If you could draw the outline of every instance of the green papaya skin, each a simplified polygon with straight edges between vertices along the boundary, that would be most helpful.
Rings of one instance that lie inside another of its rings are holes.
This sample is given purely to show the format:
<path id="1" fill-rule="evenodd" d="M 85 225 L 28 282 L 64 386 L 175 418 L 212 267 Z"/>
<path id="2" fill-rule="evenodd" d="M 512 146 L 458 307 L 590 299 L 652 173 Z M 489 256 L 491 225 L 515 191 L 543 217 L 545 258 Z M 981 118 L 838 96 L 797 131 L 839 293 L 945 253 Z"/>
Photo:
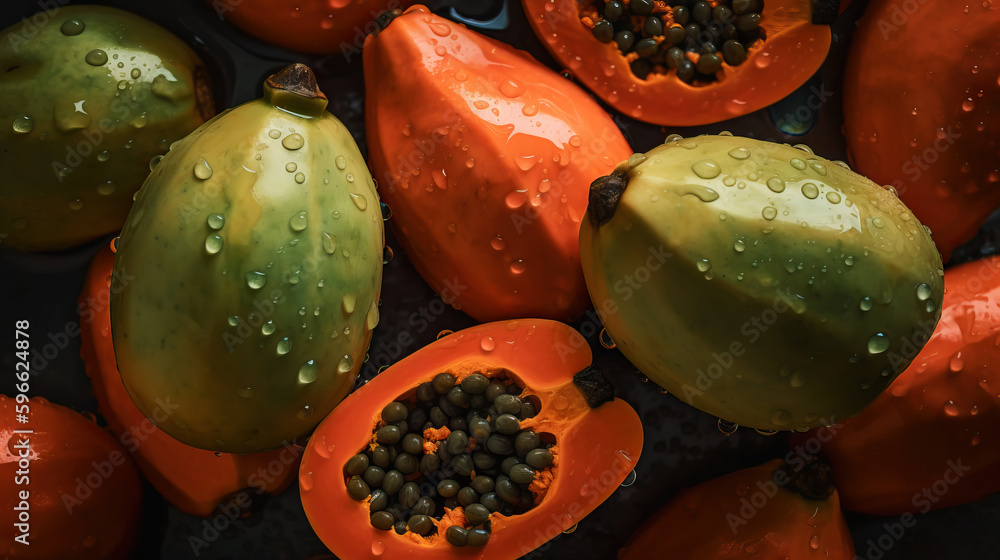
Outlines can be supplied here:
<path id="1" fill-rule="evenodd" d="M 928 232 L 893 193 L 842 166 L 796 147 L 731 136 L 701 136 L 673 141 L 622 163 L 613 175 L 594 181 L 587 218 L 581 228 L 581 254 L 589 292 L 610 336 L 625 356 L 652 380 L 691 405 L 727 421 L 762 430 L 792 430 L 829 424 L 859 413 L 906 367 L 930 336 L 940 316 L 943 287 L 942 262 Z"/>
<path id="2" fill-rule="evenodd" d="M 149 158 L 166 152 L 171 143 L 191 132 L 214 114 L 207 69 L 197 55 L 182 41 L 163 28 L 128 12 L 102 6 L 68 6 L 59 8 L 44 26 L 21 22 L 0 32 L 0 130 L 0 166 L 4 171 L 4 181 L 0 182 L 0 233 L 6 234 L 2 245 L 20 250 L 51 251 L 72 247 L 120 229 L 132 203 L 132 197 L 149 172 Z"/>
<path id="3" fill-rule="evenodd" d="M 155 167 L 140 191 L 118 241 L 114 271 L 124 288 L 111 297 L 111 325 L 116 356 L 125 387 L 140 410 L 171 436 L 192 447 L 246 454 L 276 448 L 308 433 L 352 389 L 378 318 L 384 242 L 383 220 L 373 180 L 348 129 L 325 109 L 327 100 L 317 88 L 311 70 L 294 64 L 267 80 L 264 97 L 222 113 L 176 144 Z"/>

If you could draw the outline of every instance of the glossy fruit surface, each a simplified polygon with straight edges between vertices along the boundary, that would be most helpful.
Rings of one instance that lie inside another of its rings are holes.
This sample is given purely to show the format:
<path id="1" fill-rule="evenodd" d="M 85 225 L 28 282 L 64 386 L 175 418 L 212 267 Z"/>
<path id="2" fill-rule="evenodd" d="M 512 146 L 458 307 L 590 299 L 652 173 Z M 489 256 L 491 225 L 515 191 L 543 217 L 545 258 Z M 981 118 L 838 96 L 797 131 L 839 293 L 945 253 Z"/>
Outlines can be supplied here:
<path id="1" fill-rule="evenodd" d="M 585 210 L 588 184 L 596 177 L 611 171 L 617 161 L 632 153 L 618 128 L 601 107 L 570 82 L 519 51 L 415 6 L 368 40 L 365 48 L 366 122 L 371 165 L 381 193 L 394 212 L 390 225 L 419 273 L 443 299 L 481 322 L 528 316 L 570 321 L 582 313 L 588 302 L 579 260 L 578 229 Z"/>
<path id="2" fill-rule="evenodd" d="M 129 556 L 140 522 L 141 483 L 134 464 L 125 449 L 108 433 L 91 420 L 74 411 L 41 398 L 24 399 L 0 395 L 0 472 L 0 517 L 6 528 L 0 543 L 7 559 L 48 560 L 58 558 L 76 558 L 84 560 L 123 560 Z M 25 422 L 14 421 L 23 414 L 27 418 Z"/>
<path id="3" fill-rule="evenodd" d="M 294 65 L 267 79 L 264 98 L 224 112 L 181 141 L 156 167 L 141 190 L 122 233 L 113 271 L 130 282 L 111 299 L 111 323 L 116 357 L 126 389 L 143 414 L 150 415 L 159 399 L 172 398 L 179 408 L 158 427 L 187 445 L 215 451 L 246 453 L 275 449 L 305 434 L 348 393 L 362 364 L 372 331 L 377 324 L 384 238 L 378 195 L 357 146 L 347 129 L 325 109 L 326 101 L 307 66 Z"/>
<path id="4" fill-rule="evenodd" d="M 193 130 L 214 114 L 208 73 L 202 61 L 185 43 L 161 27 L 138 16 L 114 8 L 97 6 L 62 6 L 44 26 L 37 26 L 27 19 L 0 32 L 0 67 L 5 71 L 0 86 L 0 164 L 6 176 L 0 187 L 0 232 L 6 234 L 2 244 L 22 250 L 47 251 L 69 248 L 120 229 L 132 203 L 132 197 L 148 174 L 150 157 L 165 153 L 171 144 Z"/>
<path id="5" fill-rule="evenodd" d="M 877 182 L 894 185 L 901 198 L 930 230 L 946 263 L 955 248 L 969 240 L 1000 202 L 1000 115 L 995 108 L 1000 99 L 1000 36 L 996 31 L 1000 23 L 1000 7 L 995 2 L 955 3 L 944 1 L 920 2 L 903 6 L 888 0 L 871 1 L 853 38 L 844 85 L 844 130 L 853 166 Z M 912 66 L 913 60 L 924 60 L 928 63 Z"/>
<path id="6" fill-rule="evenodd" d="M 708 135 L 675 140 L 622 163 L 613 175 L 594 182 L 588 216 L 581 229 L 581 252 L 591 296 L 612 339 L 627 358 L 651 379 L 693 406 L 731 422 L 764 430 L 785 430 L 822 425 L 859 413 L 905 368 L 907 362 L 894 357 L 920 333 L 932 329 L 940 314 L 943 279 L 940 258 L 927 232 L 894 194 L 843 167 L 803 149 L 746 138 Z"/>

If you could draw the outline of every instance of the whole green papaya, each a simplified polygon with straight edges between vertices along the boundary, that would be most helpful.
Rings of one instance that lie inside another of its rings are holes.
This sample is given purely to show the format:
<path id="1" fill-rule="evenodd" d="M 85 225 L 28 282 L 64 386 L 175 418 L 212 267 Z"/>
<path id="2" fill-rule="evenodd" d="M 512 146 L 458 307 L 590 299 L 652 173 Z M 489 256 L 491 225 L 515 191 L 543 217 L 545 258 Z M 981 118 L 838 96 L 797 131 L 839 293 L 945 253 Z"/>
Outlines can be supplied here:
<path id="1" fill-rule="evenodd" d="M 832 423 L 858 413 L 899 375 L 930 336 L 939 317 L 944 284 L 941 260 L 928 232 L 894 194 L 843 166 L 814 155 L 809 149 L 731 136 L 703 136 L 674 140 L 619 165 L 613 174 L 593 182 L 587 218 L 581 227 L 581 254 L 589 292 L 610 336 L 626 357 L 651 379 L 695 407 L 731 422 L 763 430 L 791 430 Z"/>
<path id="2" fill-rule="evenodd" d="M 111 325 L 116 357 L 125 387 L 140 410 L 168 434 L 188 445 L 225 452 L 246 453 L 273 449 L 309 432 L 352 388 L 379 317 L 378 308 L 384 248 L 383 221 L 375 185 L 348 129 L 325 109 L 327 102 L 309 68 L 297 63 L 267 79 L 263 98 L 223 112 L 175 145 L 155 167 L 140 191 L 119 238 L 114 270 L 122 288 L 111 296 Z"/>
<path id="3" fill-rule="evenodd" d="M 0 233 L 7 234 L 0 243 L 20 250 L 49 251 L 71 247 L 119 229 L 129 211 L 133 195 L 148 174 L 150 157 L 166 152 L 170 144 L 192 131 L 215 113 L 206 68 L 196 54 L 179 39 L 161 27 L 128 12 L 101 6 L 67 6 L 38 14 L 0 32 L 0 123 L 0 166 L 5 172 L 0 187 Z"/>

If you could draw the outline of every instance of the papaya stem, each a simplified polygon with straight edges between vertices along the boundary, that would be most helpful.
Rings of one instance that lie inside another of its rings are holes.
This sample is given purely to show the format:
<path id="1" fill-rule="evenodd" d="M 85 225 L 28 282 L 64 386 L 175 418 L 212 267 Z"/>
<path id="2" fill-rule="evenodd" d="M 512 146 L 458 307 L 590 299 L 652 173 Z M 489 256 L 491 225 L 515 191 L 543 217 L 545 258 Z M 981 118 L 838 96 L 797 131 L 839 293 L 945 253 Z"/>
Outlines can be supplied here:
<path id="1" fill-rule="evenodd" d="M 598 369 L 592 366 L 588 367 L 574 375 L 573 382 L 577 389 L 581 392 L 590 408 L 594 409 L 605 403 L 615 400 L 614 389 L 607 377 Z"/>
<path id="2" fill-rule="evenodd" d="M 622 162 L 614 169 L 610 175 L 600 177 L 592 182 L 589 194 L 588 211 L 592 225 L 597 229 L 612 219 L 619 202 L 628 184 L 628 162 Z"/>

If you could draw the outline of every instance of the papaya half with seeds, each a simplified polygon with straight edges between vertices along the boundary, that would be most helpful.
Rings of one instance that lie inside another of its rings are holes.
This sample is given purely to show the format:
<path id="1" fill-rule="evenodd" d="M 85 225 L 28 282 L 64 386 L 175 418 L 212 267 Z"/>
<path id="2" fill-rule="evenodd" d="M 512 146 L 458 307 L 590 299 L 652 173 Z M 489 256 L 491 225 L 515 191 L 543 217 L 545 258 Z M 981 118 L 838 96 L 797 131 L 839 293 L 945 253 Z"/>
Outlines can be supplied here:
<path id="1" fill-rule="evenodd" d="M 779 459 L 710 480 L 679 494 L 635 532 L 617 556 L 618 560 L 647 560 L 651 558 L 676 558 L 710 560 L 740 560 L 747 557 L 797 559 L 819 557 L 840 560 L 856 560 L 852 537 L 839 505 L 838 495 L 833 485 L 829 466 L 817 461 L 784 463 Z"/>
<path id="2" fill-rule="evenodd" d="M 379 200 L 366 165 L 348 129 L 325 109 L 327 102 L 310 69 L 297 63 L 267 79 L 263 98 L 224 112 L 178 143 L 156 166 L 140 191 L 120 237 L 113 271 L 124 285 L 111 297 L 111 324 L 116 358 L 126 389 L 138 407 L 148 418 L 159 400 L 171 399 L 177 409 L 157 426 L 186 445 L 215 451 L 246 453 L 275 449 L 310 431 L 352 388 L 377 321 L 385 236 Z"/>
<path id="3" fill-rule="evenodd" d="M 511 560 L 525 555 L 576 524 L 610 496 L 635 467 L 643 445 L 642 425 L 635 411 L 615 395 L 606 378 L 591 367 L 591 352 L 579 333 L 564 324 L 539 318 L 483 324 L 445 336 L 397 363 L 354 392 L 317 427 L 303 455 L 299 480 L 304 510 L 315 532 L 338 558 L 405 557 L 421 560 L 460 558 Z"/>
<path id="4" fill-rule="evenodd" d="M 825 60 L 832 39 L 829 24 L 835 20 L 841 6 L 834 0 L 726 0 L 709 2 L 644 0 L 607 1 L 581 0 L 521 0 L 530 24 L 548 51 L 583 84 L 611 106 L 633 118 L 660 125 L 687 126 L 708 124 L 739 117 L 763 108 L 788 96 L 815 74 Z"/>
<path id="5" fill-rule="evenodd" d="M 579 259 L 578 228 L 586 207 L 587 187 L 594 177 L 605 174 L 632 152 L 616 124 L 585 92 L 525 54 L 432 13 L 416 5 L 385 24 L 385 29 L 365 40 L 364 59 L 366 82 L 366 128 L 371 166 L 384 200 L 391 206 L 394 218 L 389 224 L 412 263 L 427 283 L 449 303 L 481 322 L 528 316 L 570 321 L 582 314 L 588 302 Z"/>
<path id="6" fill-rule="evenodd" d="M 0 186 L 0 231 L 3 245 L 28 251 L 51 251 L 70 248 L 120 229 L 132 204 L 132 197 L 149 173 L 149 158 L 167 152 L 169 145 L 192 131 L 215 114 L 206 66 L 184 42 L 161 27 L 138 16 L 108 6 L 61 6 L 40 26 L 26 19 L 0 33 L 0 164 L 6 177 Z"/>
<path id="7" fill-rule="evenodd" d="M 928 232 L 894 194 L 837 163 L 816 156 L 805 146 L 792 147 L 747 138 L 708 135 L 672 141 L 620 164 L 613 174 L 593 182 L 587 218 L 580 229 L 581 254 L 589 291 L 609 333 L 623 354 L 651 379 L 695 407 L 731 422 L 763 430 L 792 430 L 828 424 L 857 414 L 891 383 L 914 357 L 904 349 L 920 347 L 939 320 L 943 289 L 942 262 Z"/>

